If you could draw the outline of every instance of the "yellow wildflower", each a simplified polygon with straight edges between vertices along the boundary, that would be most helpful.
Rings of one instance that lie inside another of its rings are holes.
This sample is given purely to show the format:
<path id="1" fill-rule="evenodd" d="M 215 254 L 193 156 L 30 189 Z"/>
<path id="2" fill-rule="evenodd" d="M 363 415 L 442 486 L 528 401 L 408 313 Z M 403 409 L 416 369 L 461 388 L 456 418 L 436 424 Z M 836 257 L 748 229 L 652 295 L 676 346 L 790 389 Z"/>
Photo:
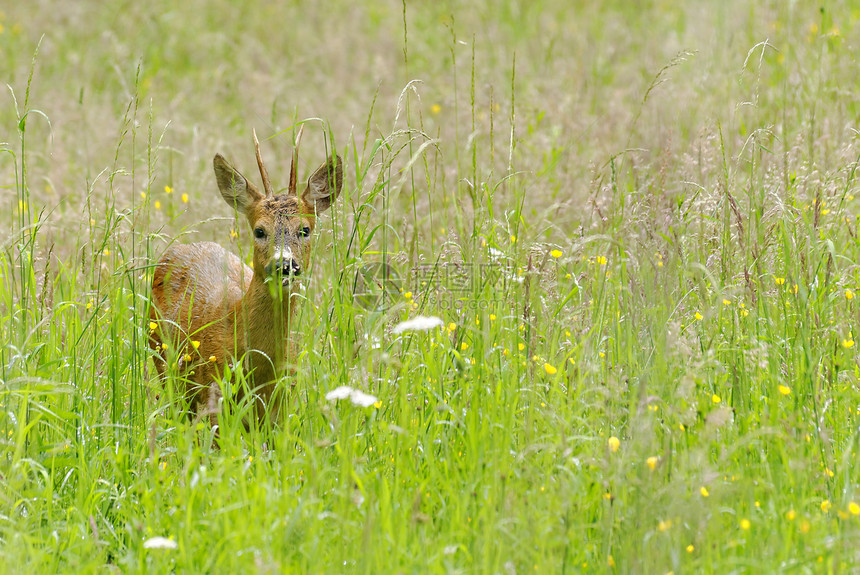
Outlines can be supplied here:
<path id="1" fill-rule="evenodd" d="M 611 436 L 608 440 L 608 444 L 609 448 L 612 452 L 617 452 L 620 447 L 620 439 L 615 436 Z"/>

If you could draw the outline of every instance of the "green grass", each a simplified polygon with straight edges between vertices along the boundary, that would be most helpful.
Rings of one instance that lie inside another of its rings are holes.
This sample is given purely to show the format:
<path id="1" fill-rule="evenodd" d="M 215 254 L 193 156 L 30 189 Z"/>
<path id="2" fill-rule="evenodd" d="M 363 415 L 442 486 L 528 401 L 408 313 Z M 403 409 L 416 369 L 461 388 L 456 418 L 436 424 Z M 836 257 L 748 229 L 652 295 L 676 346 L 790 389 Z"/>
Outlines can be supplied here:
<path id="1" fill-rule="evenodd" d="M 712 2 L 571 2 L 371 4 L 341 2 L 240 8 L 229 1 L 103 5 L 96 3 L 17 3 L 0 11 L 0 59 L 9 87 L 0 98 L 0 486 L 0 572 L 544 573 L 855 572 L 860 564 L 860 471 L 855 463 L 860 429 L 860 314 L 857 63 L 860 11 L 850 3 Z M 288 409 L 246 432 L 240 406 L 228 398 L 217 449 L 209 427 L 189 421 L 171 380 L 158 380 L 146 344 L 150 267 L 169 241 L 215 240 L 247 258 L 250 233 L 218 197 L 210 160 L 219 151 L 247 175 L 255 174 L 251 130 L 257 128 L 276 188 L 284 187 L 295 124 L 307 118 L 300 165 L 302 180 L 334 148 L 347 163 L 344 193 L 321 225 L 295 333 L 302 345 L 295 380 L 283 379 Z M 402 279 L 399 293 L 370 309 L 354 298 L 356 276 L 366 265 L 388 260 Z M 380 400 L 370 409 L 324 399 L 340 384 L 362 389 Z M 394 324 L 419 314 L 440 316 L 445 327 L 395 336 Z M 144 549 L 158 535 L 175 541 L 176 549 Z"/>

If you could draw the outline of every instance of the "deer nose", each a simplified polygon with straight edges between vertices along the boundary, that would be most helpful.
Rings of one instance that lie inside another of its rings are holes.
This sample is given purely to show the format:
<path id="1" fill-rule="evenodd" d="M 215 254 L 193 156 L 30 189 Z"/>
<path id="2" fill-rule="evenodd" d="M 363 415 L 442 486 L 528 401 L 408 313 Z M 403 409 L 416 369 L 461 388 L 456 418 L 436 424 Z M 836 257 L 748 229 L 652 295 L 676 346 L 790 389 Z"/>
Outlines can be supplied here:
<path id="1" fill-rule="evenodd" d="M 297 276 L 301 275 L 301 265 L 293 256 L 292 252 L 288 249 L 278 251 L 270 261 L 268 265 L 264 268 L 267 275 L 271 275 L 276 274 L 284 276 Z"/>
<path id="2" fill-rule="evenodd" d="M 294 258 L 290 257 L 286 258 L 275 258 L 266 266 L 265 271 L 268 275 L 272 275 L 276 274 L 284 276 L 297 276 L 301 275 L 301 266 Z"/>

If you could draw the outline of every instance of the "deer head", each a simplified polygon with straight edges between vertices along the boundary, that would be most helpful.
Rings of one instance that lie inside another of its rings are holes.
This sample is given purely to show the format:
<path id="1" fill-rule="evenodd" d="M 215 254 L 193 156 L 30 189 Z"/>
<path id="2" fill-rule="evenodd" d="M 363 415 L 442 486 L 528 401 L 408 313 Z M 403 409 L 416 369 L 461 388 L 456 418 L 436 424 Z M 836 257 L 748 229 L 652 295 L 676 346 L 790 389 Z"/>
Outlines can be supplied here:
<path id="1" fill-rule="evenodd" d="M 214 157 L 214 168 L 218 185 L 223 199 L 238 212 L 245 215 L 252 230 L 254 239 L 253 260 L 254 277 L 278 279 L 283 285 L 288 285 L 293 277 L 301 275 L 308 266 L 316 217 L 327 210 L 342 190 L 343 174 L 341 159 L 333 154 L 309 179 L 303 192 L 298 195 L 296 173 L 300 130 L 294 150 L 288 190 L 278 194 L 274 192 L 261 156 L 256 134 L 254 138 L 257 160 L 263 184 L 263 192 L 259 191 L 255 186 L 219 154 Z"/>

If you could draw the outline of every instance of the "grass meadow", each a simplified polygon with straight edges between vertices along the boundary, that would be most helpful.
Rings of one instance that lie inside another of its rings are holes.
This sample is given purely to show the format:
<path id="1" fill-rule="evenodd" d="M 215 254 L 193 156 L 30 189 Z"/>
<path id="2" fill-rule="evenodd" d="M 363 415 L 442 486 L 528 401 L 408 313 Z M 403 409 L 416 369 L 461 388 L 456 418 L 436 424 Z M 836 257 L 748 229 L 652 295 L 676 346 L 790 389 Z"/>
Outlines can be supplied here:
<path id="1" fill-rule="evenodd" d="M 860 9 L 854 2 L 550 0 L 401 2 L 68 2 L 35 0 L 2 4 L 0 20 L 0 344 L 0 573 L 851 573 L 860 570 L 860 342 L 860 204 L 858 120 Z M 317 228 L 312 270 L 302 278 L 305 300 L 293 330 L 301 346 L 294 379 L 282 379 L 288 408 L 246 431 L 228 380 L 220 434 L 188 417 L 171 377 L 158 379 L 147 346 L 151 266 L 170 242 L 215 241 L 247 259 L 251 233 L 218 196 L 211 159 L 219 151 L 258 185 L 251 131 L 256 130 L 276 188 L 286 187 L 293 136 L 304 125 L 298 176 L 303 182 L 333 149 L 346 161 L 344 192 Z M 325 398 L 344 384 L 376 397 L 370 408 Z M 393 326 L 417 315 L 440 317 L 443 327 L 395 334 Z M 383 262 L 397 273 L 390 282 L 363 279 Z"/>

